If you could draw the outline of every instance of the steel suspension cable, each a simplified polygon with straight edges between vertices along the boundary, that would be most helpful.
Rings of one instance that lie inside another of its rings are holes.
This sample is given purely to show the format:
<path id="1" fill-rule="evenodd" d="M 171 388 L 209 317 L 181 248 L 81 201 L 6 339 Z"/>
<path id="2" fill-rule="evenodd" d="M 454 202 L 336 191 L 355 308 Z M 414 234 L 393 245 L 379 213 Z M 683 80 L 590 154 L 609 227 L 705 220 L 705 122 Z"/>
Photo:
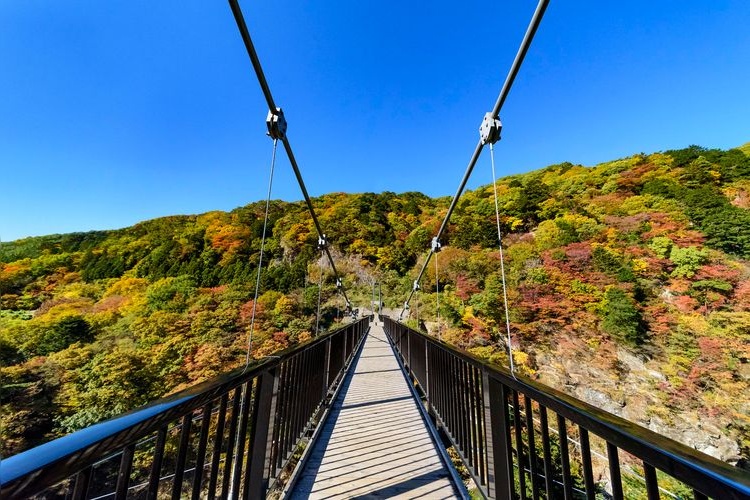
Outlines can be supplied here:
<path id="1" fill-rule="evenodd" d="M 315 336 L 317 337 L 319 334 L 319 330 L 321 307 L 322 288 L 323 278 L 323 251 L 321 250 L 320 262 L 319 267 L 319 276 L 318 291 L 317 306 L 316 323 Z"/>
<path id="2" fill-rule="evenodd" d="M 512 341 L 509 317 L 509 310 L 507 294 L 506 277 L 504 266 L 504 258 L 500 220 L 499 206 L 495 168 L 494 151 L 494 144 L 490 144 L 491 169 L 493 186 L 497 230 L 500 259 L 501 276 L 503 293 L 503 298 L 506 328 L 507 342 L 510 372 L 515 379 L 515 367 L 513 355 Z"/>
<path id="3" fill-rule="evenodd" d="M 438 256 L 439 255 L 435 254 L 435 270 L 436 292 L 436 304 L 437 326 L 437 332 L 438 340 L 441 340 L 440 315 L 440 306 L 439 299 L 440 291 L 439 287 L 438 264 Z"/>
<path id="4" fill-rule="evenodd" d="M 282 142 L 314 224 L 320 240 L 325 241 L 325 236 L 302 177 L 299 167 L 286 134 L 286 122 L 281 109 L 276 106 L 258 56 L 251 38 L 239 4 L 237 0 L 229 0 L 230 7 L 236 22 L 259 83 L 269 109 L 269 120 L 273 119 L 280 123 L 281 130 L 276 132 L 278 137 Z M 332 256 L 326 245 L 324 250 L 336 280 L 339 281 L 339 275 Z M 344 298 L 348 309 L 352 309 L 351 303 L 347 297 L 345 289 L 342 285 L 338 289 Z M 269 132 L 274 135 L 269 122 Z"/>
<path id="5" fill-rule="evenodd" d="M 439 229 L 435 238 L 439 241 L 443 235 L 459 199 L 471 175 L 485 144 L 495 142 L 499 137 L 499 129 L 496 138 L 484 136 L 485 124 L 490 123 L 492 127 L 496 121 L 499 126 L 499 114 L 510 91 L 547 8 L 550 0 L 539 0 L 536 8 L 499 94 L 498 98 L 492 111 L 485 116 L 480 132 L 483 134 L 476 146 L 462 179 Z M 428 264 L 435 251 L 433 248 L 428 254 L 416 280 L 420 282 Z M 401 318 L 407 309 L 408 305 L 416 290 L 412 289 L 406 301 L 399 317 Z"/>
<path id="6" fill-rule="evenodd" d="M 252 346 L 251 346 L 254 328 L 261 276 L 262 267 L 266 237 L 272 189 L 274 171 L 276 159 L 277 145 L 277 139 L 273 139 L 273 146 L 267 197 L 266 199 L 264 220 L 259 259 L 254 296 L 251 318 L 250 330 L 248 339 L 245 366 L 244 371 L 248 368 L 250 362 Z"/>

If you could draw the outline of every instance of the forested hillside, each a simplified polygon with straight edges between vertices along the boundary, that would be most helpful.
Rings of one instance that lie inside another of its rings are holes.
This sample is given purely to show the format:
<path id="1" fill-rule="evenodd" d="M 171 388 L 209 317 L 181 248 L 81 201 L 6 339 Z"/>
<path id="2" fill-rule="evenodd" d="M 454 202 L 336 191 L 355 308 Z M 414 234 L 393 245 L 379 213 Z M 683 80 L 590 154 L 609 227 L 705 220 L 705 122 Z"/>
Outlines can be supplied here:
<path id="1" fill-rule="evenodd" d="M 629 157 L 590 168 L 567 163 L 499 180 L 499 195 L 516 363 L 526 374 L 730 462 L 750 457 L 750 164 L 750 145 L 726 151 L 696 147 Z M 0 454 L 5 456 L 119 413 L 243 363 L 263 221 L 263 203 L 255 203 L 236 210 L 150 220 L 125 229 L 29 238 L 0 245 Z M 410 319 L 457 345 L 499 364 L 507 364 L 499 258 L 492 185 L 463 195 L 438 255 L 439 284 L 432 265 L 412 306 Z M 431 199 L 419 193 L 335 194 L 313 200 L 355 306 L 369 307 L 373 280 L 381 282 L 387 308 L 402 304 L 451 200 Z M 272 202 L 254 348 L 256 358 L 314 336 L 319 278 L 323 275 L 324 328 L 332 328 L 343 303 L 315 247 L 318 237 L 302 203 Z M 440 294 L 440 325 L 435 309 L 437 289 Z"/>

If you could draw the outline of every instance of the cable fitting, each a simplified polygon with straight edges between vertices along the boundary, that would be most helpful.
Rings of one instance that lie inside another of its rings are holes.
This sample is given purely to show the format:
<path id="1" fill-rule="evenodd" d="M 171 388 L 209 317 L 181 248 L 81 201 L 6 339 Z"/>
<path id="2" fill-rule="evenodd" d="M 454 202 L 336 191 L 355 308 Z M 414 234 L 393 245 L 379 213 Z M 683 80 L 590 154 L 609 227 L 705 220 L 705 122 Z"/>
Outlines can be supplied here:
<path id="1" fill-rule="evenodd" d="M 492 113 L 488 111 L 485 115 L 479 130 L 482 144 L 494 144 L 499 140 L 502 127 L 502 125 L 499 119 L 494 117 Z"/>
<path id="2" fill-rule="evenodd" d="M 441 248 L 441 244 L 437 237 L 432 238 L 431 248 L 434 254 L 435 253 L 439 252 Z"/>
<path id="3" fill-rule="evenodd" d="M 268 131 L 267 135 L 274 139 L 284 140 L 286 137 L 287 123 L 281 108 L 277 108 L 275 113 L 269 110 L 266 121 Z"/>
<path id="4" fill-rule="evenodd" d="M 409 303 L 407 302 L 405 302 L 403 308 L 405 310 L 409 310 L 410 308 Z"/>
<path id="5" fill-rule="evenodd" d="M 323 250 L 327 247 L 328 243 L 327 240 L 326 235 L 321 236 L 323 237 L 319 237 L 318 242 L 318 248 L 319 250 Z"/>
<path id="6" fill-rule="evenodd" d="M 336 281 L 336 287 L 337 289 L 341 289 L 342 287 L 342 282 L 340 278 L 337 278 Z M 350 304 L 347 304 L 347 307 L 351 307 Z"/>
<path id="7" fill-rule="evenodd" d="M 414 280 L 413 285 L 413 289 L 415 292 L 417 291 L 421 288 L 420 285 L 417 280 Z"/>

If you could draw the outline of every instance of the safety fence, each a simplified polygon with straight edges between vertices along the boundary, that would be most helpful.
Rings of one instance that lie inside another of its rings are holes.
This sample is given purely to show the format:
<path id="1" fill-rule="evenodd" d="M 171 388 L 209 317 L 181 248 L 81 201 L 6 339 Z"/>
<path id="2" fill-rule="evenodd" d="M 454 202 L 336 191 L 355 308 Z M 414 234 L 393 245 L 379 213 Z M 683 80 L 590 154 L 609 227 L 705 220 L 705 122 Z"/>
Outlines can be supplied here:
<path id="1" fill-rule="evenodd" d="M 302 346 L 281 352 L 245 369 L 239 369 L 120 416 L 34 448 L 0 462 L 0 498 L 61 498 L 84 499 L 164 498 L 183 499 L 263 498 L 283 474 L 291 460 L 324 412 L 367 331 L 371 317 L 366 317 Z"/>
<path id="2" fill-rule="evenodd" d="M 750 499 L 750 475 L 746 472 L 523 376 L 492 365 L 392 319 L 383 316 L 385 331 L 410 376 L 424 397 L 429 413 L 438 427 L 451 442 L 483 495 L 489 498 L 513 499 L 642 498 Z"/>

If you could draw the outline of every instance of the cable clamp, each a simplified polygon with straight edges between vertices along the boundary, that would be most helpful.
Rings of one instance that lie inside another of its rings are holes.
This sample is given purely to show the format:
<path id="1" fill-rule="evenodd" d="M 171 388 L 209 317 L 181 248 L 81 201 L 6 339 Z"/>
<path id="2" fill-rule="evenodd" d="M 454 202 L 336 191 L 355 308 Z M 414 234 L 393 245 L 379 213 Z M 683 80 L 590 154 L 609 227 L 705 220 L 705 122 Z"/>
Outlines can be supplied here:
<path id="1" fill-rule="evenodd" d="M 432 238 L 431 248 L 434 253 L 435 253 L 439 252 L 442 246 L 440 242 L 437 237 Z"/>
<path id="2" fill-rule="evenodd" d="M 328 244 L 327 239 L 325 234 L 318 238 L 318 250 L 322 250 L 326 248 Z"/>
<path id="3" fill-rule="evenodd" d="M 409 302 L 405 302 L 403 308 L 405 310 L 409 310 L 410 308 L 409 304 L 407 303 Z"/>
<path id="4" fill-rule="evenodd" d="M 499 140 L 502 127 L 502 125 L 499 119 L 494 117 L 492 113 L 488 112 L 484 117 L 481 125 L 479 129 L 481 141 L 483 145 L 490 144 L 494 144 Z"/>
<path id="5" fill-rule="evenodd" d="M 341 289 L 342 287 L 342 282 L 340 278 L 337 278 L 336 281 L 336 287 L 337 289 Z M 347 303 L 347 307 L 351 307 L 350 304 Z"/>
<path id="6" fill-rule="evenodd" d="M 417 291 L 421 288 L 419 282 L 416 280 L 414 280 L 413 285 L 413 290 L 416 291 Z"/>
<path id="7" fill-rule="evenodd" d="M 281 108 L 277 108 L 275 113 L 269 110 L 266 121 L 268 131 L 267 133 L 271 138 L 283 140 L 286 139 L 287 123 Z"/>

